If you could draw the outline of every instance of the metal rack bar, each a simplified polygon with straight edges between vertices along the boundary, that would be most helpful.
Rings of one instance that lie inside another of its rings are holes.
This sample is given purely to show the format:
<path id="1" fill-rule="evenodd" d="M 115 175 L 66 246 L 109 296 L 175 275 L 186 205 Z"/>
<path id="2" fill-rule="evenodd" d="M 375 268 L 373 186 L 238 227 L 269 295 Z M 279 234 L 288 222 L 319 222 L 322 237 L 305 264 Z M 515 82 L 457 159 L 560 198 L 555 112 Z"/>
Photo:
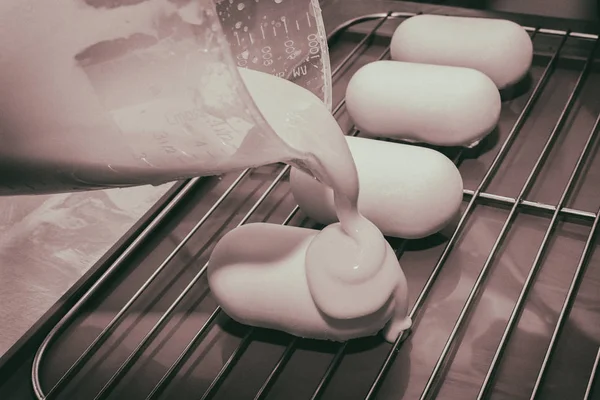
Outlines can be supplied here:
<path id="1" fill-rule="evenodd" d="M 265 399 L 268 394 L 268 392 L 275 382 L 276 379 L 279 375 L 291 357 L 296 348 L 299 338 L 294 336 L 282 354 L 280 358 L 274 367 L 254 398 L 254 400 L 258 400 Z"/>
<path id="2" fill-rule="evenodd" d="M 573 217 L 587 221 L 592 223 L 597 213 L 586 211 L 578 210 L 566 207 L 558 209 L 560 215 Z M 524 200 L 519 203 L 520 207 L 527 209 L 532 209 L 553 214 L 556 210 L 556 206 L 548 204 L 526 200 Z M 477 196 L 481 199 L 489 200 L 495 203 L 511 206 L 516 202 L 515 198 L 508 197 L 495 194 L 482 192 Z M 469 199 L 474 196 L 474 191 L 466 189 L 462 192 L 464 196 Z"/>
<path id="3" fill-rule="evenodd" d="M 564 30 L 560 30 L 544 28 L 540 28 L 521 25 L 525 30 L 529 32 L 536 32 L 543 34 L 557 36 L 565 36 L 568 32 Z M 570 32 L 570 36 L 576 38 L 596 40 L 600 37 L 598 34 L 594 34 L 577 32 Z M 394 12 L 391 17 L 398 18 L 407 18 L 418 15 L 417 13 L 407 12 Z"/>
<path id="4" fill-rule="evenodd" d="M 542 264 L 542 259 L 548 247 L 550 238 L 558 222 L 560 210 L 566 203 L 582 172 L 597 136 L 600 119 L 600 114 L 597 118 L 584 146 L 583 150 L 579 157 L 556 207 L 549 225 L 545 233 L 531 268 L 520 293 L 514 306 L 503 334 L 494 355 L 478 394 L 477 400 L 481 400 L 487 396 L 492 388 L 492 381 L 499 365 L 509 339 L 524 309 L 525 301 Z M 588 69 L 594 56 L 598 43 L 597 39 L 584 68 L 582 74 Z"/>
<path id="5" fill-rule="evenodd" d="M 417 15 L 416 13 L 394 12 L 389 12 L 387 13 L 376 13 L 362 16 L 348 20 L 334 28 L 328 36 L 328 40 L 333 39 L 336 35 L 352 26 L 356 25 L 360 23 L 384 18 L 391 19 L 401 19 L 406 18 Z M 375 27 L 378 28 L 371 31 L 372 32 L 376 32 L 382 25 Z M 363 44 L 367 42 L 365 41 Z"/>
<path id="6" fill-rule="evenodd" d="M 596 356 L 590 375 L 586 389 L 586 391 L 584 395 L 583 400 L 589 400 L 593 397 L 591 397 L 595 380 L 600 362 L 600 346 L 599 348 L 596 355 Z"/>
<path id="7" fill-rule="evenodd" d="M 538 398 L 542 383 L 544 379 L 559 337 L 575 300 L 579 286 L 589 263 L 589 259 L 593 252 L 594 248 L 593 244 L 598 233 L 598 224 L 600 220 L 600 209 L 599 209 L 585 244 L 584 249 L 579 261 L 574 275 L 569 287 L 567 295 L 565 299 L 549 344 L 547 349 L 531 395 L 530 400 Z"/>
<path id="8" fill-rule="evenodd" d="M 420 400 L 431 398 L 437 392 L 439 378 L 446 363 L 452 347 L 458 334 L 462 327 L 463 323 L 469 314 L 471 307 L 474 303 L 483 284 L 492 266 L 502 244 L 508 233 L 510 227 L 517 214 L 518 203 L 527 195 L 546 160 L 570 113 L 579 92 L 582 88 L 592 65 L 592 60 L 595 52 L 592 50 L 563 110 L 531 172 L 517 197 L 517 200 L 511 209 L 507 218 L 488 256 L 462 309 L 449 337 L 420 397 Z M 563 37 L 562 43 L 565 42 L 569 35 L 568 34 Z"/>
<path id="9" fill-rule="evenodd" d="M 255 330 L 251 327 L 246 334 L 242 340 L 245 346 L 238 346 L 230 356 L 229 358 L 210 385 L 203 395 L 201 400 L 206 400 L 212 397 L 218 387 L 222 382 L 222 376 L 227 374 L 239 359 L 248 346 L 251 342 L 251 337 Z"/>
<path id="10" fill-rule="evenodd" d="M 347 347 L 347 342 L 344 342 L 334 356 L 323 376 L 312 395 L 310 400 L 315 400 L 319 399 L 322 395 L 327 385 L 330 381 L 335 371 L 338 367 L 342 360 L 344 356 L 346 347 Z"/>
<path id="11" fill-rule="evenodd" d="M 378 30 L 391 16 L 392 12 L 388 12 L 364 38 L 354 47 L 352 51 L 348 53 L 332 72 L 332 77 L 337 75 L 341 70 L 348 62 L 353 57 L 357 54 L 358 50 L 362 48 L 367 41 L 373 38 Z"/>
<path id="12" fill-rule="evenodd" d="M 549 345 L 546 352 L 542 365 L 536 380 L 535 385 L 530 397 L 530 400 L 537 398 L 539 390 L 543 381 L 548 366 L 554 351 L 558 337 L 563 327 L 569 312 L 575 300 L 578 288 L 587 266 L 590 258 L 593 252 L 593 244 L 597 236 L 600 217 L 600 208 L 591 229 L 590 234 L 587 238 L 583 252 L 570 285 L 568 293 L 562 308 Z"/>
<path id="13" fill-rule="evenodd" d="M 220 310 L 216 308 L 204 324 L 202 328 L 198 331 L 180 355 L 146 398 L 148 400 L 156 397 L 160 395 L 168 383 L 174 378 L 175 374 L 183 363 L 186 361 L 191 354 L 192 350 L 195 349 L 201 338 L 203 338 L 205 333 L 205 326 L 211 325 L 219 314 Z"/>

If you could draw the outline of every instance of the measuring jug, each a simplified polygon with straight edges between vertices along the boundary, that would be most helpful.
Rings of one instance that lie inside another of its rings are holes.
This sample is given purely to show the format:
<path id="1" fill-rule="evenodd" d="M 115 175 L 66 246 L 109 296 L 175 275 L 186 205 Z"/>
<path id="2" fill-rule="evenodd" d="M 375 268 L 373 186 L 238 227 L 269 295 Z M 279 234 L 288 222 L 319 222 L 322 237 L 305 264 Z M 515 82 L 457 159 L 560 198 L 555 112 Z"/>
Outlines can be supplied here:
<path id="1" fill-rule="evenodd" d="M 0 195 L 51 193 L 163 183 L 189 177 L 210 175 L 277 162 L 286 162 L 295 165 L 298 154 L 271 129 L 256 107 L 239 74 L 238 68 L 249 68 L 286 78 L 313 92 L 331 109 L 331 79 L 326 37 L 317 0 L 2 0 L 0 8 Z"/>

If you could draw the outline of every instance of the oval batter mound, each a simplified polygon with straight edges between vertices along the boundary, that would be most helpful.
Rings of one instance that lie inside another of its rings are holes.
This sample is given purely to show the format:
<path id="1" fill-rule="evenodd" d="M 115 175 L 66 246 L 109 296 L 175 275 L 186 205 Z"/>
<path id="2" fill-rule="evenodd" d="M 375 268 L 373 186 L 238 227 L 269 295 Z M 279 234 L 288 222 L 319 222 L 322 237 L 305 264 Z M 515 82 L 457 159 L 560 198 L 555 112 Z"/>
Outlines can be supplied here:
<path id="1" fill-rule="evenodd" d="M 500 93 L 490 78 L 475 69 L 384 60 L 370 63 L 357 70 L 349 82 L 346 92 L 346 105 L 350 116 L 363 136 L 369 136 L 402 139 L 442 146 L 467 146 L 484 138 L 494 129 L 498 122 L 501 109 Z"/>
<path id="2" fill-rule="evenodd" d="M 251 223 L 236 228 L 224 235 L 212 252 L 207 271 L 208 280 L 212 294 L 227 315 L 238 322 L 252 326 L 283 331 L 299 337 L 336 341 L 344 341 L 360 337 L 373 336 L 383 329 L 386 340 L 393 343 L 402 332 L 411 327 L 411 320 L 408 314 L 408 297 L 407 282 L 392 248 L 386 241 L 386 255 L 383 269 L 388 269 L 393 277 L 394 287 L 392 291 L 372 313 L 355 318 L 338 319 L 329 316 L 318 308 L 309 289 L 306 254 L 311 242 L 318 239 L 320 231 L 303 228 L 263 223 Z M 348 289 L 352 291 L 352 284 L 348 284 Z M 364 298 L 367 303 L 372 299 Z M 338 229 L 334 225 L 328 228 Z"/>
<path id="3" fill-rule="evenodd" d="M 400 24 L 393 34 L 390 51 L 393 60 L 409 62 L 466 67 L 476 69 L 489 76 L 499 89 L 504 89 L 515 84 L 524 78 L 531 66 L 533 55 L 533 46 L 530 36 L 524 28 L 511 21 L 500 19 L 430 15 L 423 14 L 409 18 Z"/>
<path id="4" fill-rule="evenodd" d="M 346 137 L 350 149 L 358 171 L 360 189 L 358 208 L 363 215 L 380 229 L 383 235 L 410 239 L 421 238 L 439 231 L 451 221 L 459 210 L 463 195 L 463 183 L 461 175 L 454 163 L 440 152 L 419 146 L 389 142 L 357 137 Z M 315 221 L 326 225 L 337 221 L 332 190 L 305 173 L 293 167 L 290 178 L 291 187 L 294 198 L 304 213 Z"/>

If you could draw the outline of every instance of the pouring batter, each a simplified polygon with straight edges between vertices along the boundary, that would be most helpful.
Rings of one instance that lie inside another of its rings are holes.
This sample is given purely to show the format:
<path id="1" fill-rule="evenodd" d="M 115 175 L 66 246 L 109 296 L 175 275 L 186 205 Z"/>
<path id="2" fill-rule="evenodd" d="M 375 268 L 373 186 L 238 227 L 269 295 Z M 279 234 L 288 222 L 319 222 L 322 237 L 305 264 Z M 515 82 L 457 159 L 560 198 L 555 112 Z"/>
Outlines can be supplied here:
<path id="1" fill-rule="evenodd" d="M 375 333 L 387 323 L 386 339 L 393 342 L 403 330 L 408 329 L 411 323 L 407 315 L 407 294 L 405 278 L 391 249 L 380 231 L 358 212 L 357 205 L 359 190 L 357 170 L 340 127 L 320 99 L 298 85 L 274 76 L 250 70 L 239 70 L 245 83 L 259 109 L 269 124 L 287 144 L 304 154 L 303 160 L 316 177 L 334 190 L 336 211 L 340 222 L 328 226 L 320 232 L 305 229 L 265 224 L 254 224 L 239 228 L 227 234 L 213 251 L 208 272 L 211 289 L 224 310 L 233 318 L 252 325 L 278 329 L 308 337 L 341 340 Z"/>

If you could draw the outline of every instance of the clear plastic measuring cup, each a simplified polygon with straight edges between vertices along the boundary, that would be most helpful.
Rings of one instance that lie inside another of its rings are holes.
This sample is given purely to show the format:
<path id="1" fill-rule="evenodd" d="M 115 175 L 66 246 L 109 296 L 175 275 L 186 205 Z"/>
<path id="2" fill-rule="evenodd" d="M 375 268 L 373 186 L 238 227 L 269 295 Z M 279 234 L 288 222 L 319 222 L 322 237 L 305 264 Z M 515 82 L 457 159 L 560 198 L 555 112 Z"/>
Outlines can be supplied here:
<path id="1" fill-rule="evenodd" d="M 217 174 L 243 168 L 291 160 L 290 148 L 270 128 L 253 102 L 238 73 L 239 67 L 257 70 L 286 78 L 312 91 L 331 109 L 331 79 L 326 38 L 318 0 L 59 0 L 55 2 L 41 2 L 34 0 L 5 0 L 0 8 L 0 24 L 6 32 L 4 36 L 18 39 L 0 41 L 0 51 L 12 64 L 0 60 L 0 83 L 11 96 L 0 95 L 0 113 L 3 125 L 0 130 L 0 194 L 44 193 L 145 184 L 157 184 L 185 177 Z"/>

